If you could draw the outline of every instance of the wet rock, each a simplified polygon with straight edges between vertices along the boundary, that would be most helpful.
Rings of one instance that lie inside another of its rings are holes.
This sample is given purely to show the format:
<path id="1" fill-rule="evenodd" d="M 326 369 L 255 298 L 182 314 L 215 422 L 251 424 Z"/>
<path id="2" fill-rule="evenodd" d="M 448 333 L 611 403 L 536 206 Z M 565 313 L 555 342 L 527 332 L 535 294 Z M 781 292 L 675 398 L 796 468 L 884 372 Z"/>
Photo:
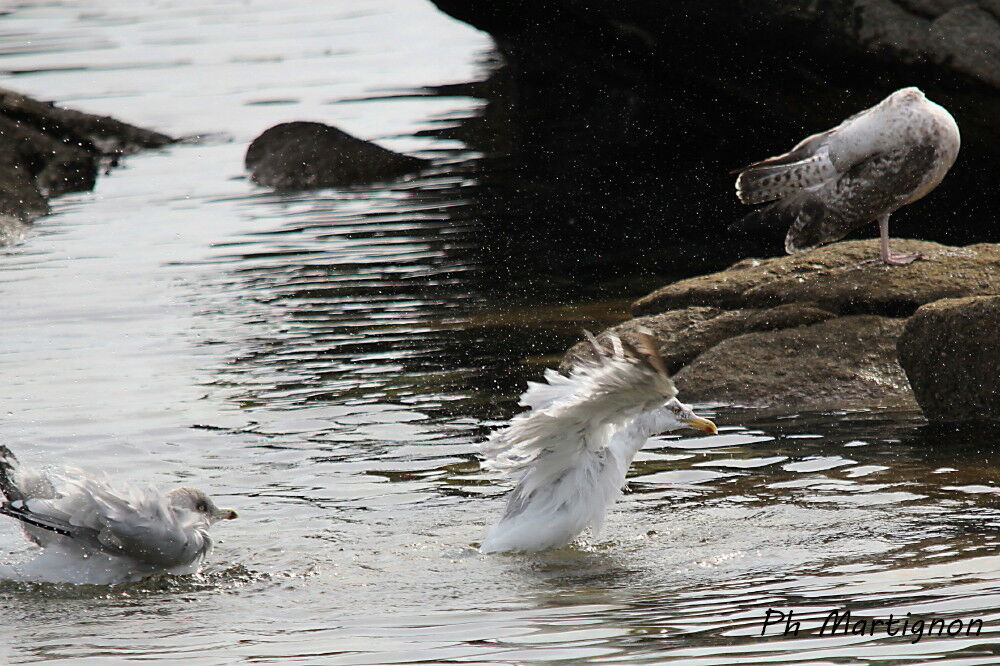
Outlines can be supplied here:
<path id="1" fill-rule="evenodd" d="M 840 242 L 795 255 L 770 259 L 746 259 L 723 271 L 675 282 L 635 302 L 633 310 L 635 317 L 608 330 L 630 341 L 639 325 L 653 330 L 667 365 L 685 399 L 786 409 L 868 406 L 915 407 L 915 401 L 897 357 L 896 344 L 909 315 L 935 309 L 938 299 L 1000 294 L 1000 245 L 987 243 L 956 248 L 922 241 L 893 240 L 895 249 L 921 252 L 926 258 L 904 267 L 886 267 L 876 260 L 877 240 Z M 995 374 L 1000 351 L 995 342 L 991 352 L 969 357 L 969 362 Z M 566 353 L 564 367 L 587 351 L 579 344 Z M 1000 327 L 996 320 L 966 337 L 984 336 Z M 969 390 L 991 390 L 984 377 Z M 913 353 L 919 356 L 921 344 L 916 342 Z M 932 320 L 928 335 L 937 334 Z M 932 361 L 922 358 L 922 368 Z"/>
<path id="2" fill-rule="evenodd" d="M 832 313 L 806 304 L 793 304 L 764 309 L 741 309 L 729 311 L 711 307 L 689 307 L 654 315 L 634 318 L 605 331 L 633 344 L 637 343 L 636 330 L 641 327 L 651 330 L 660 343 L 660 351 L 668 371 L 673 374 L 692 361 L 700 354 L 727 339 L 751 332 L 770 331 L 816 323 L 836 316 Z M 592 357 L 589 345 L 582 342 L 574 346 L 566 355 L 562 367 L 565 371 L 576 359 Z"/>
<path id="3" fill-rule="evenodd" d="M 124 123 L 108 116 L 95 115 L 58 107 L 50 102 L 43 102 L 6 89 L 0 89 L 0 115 L 20 123 L 67 145 L 79 147 L 90 153 L 104 156 L 127 155 L 146 149 L 164 146 L 176 142 L 174 138 L 164 134 Z"/>
<path id="4" fill-rule="evenodd" d="M 898 343 L 899 358 L 923 412 L 929 419 L 941 421 L 1000 419 L 1000 295 L 940 300 L 922 307 L 908 320 Z"/>
<path id="5" fill-rule="evenodd" d="M 911 407 L 916 406 L 905 375 L 896 359 L 895 344 L 905 322 L 900 319 L 867 315 L 856 315 L 827 320 L 816 324 L 774 331 L 750 333 L 725 340 L 699 356 L 673 377 L 684 400 L 719 402 L 746 406 L 788 409 L 861 406 L 866 407 Z"/>
<path id="6" fill-rule="evenodd" d="M 887 266 L 871 259 L 878 254 L 878 240 L 840 242 L 798 254 L 761 260 L 751 259 L 743 260 L 724 271 L 680 281 L 664 287 L 638 300 L 632 309 L 636 316 L 691 306 L 710 306 L 726 308 L 764 307 L 797 302 L 816 303 L 820 308 L 839 314 L 871 313 L 906 317 L 923 304 L 943 298 L 1000 293 L 1000 245 L 986 243 L 957 248 L 924 241 L 893 240 L 894 251 L 921 252 L 925 258 L 903 267 Z"/>
<path id="7" fill-rule="evenodd" d="M 271 127 L 255 139 L 248 148 L 245 159 L 245 165 L 254 181 L 261 185 L 281 189 L 308 189 L 349 185 L 388 180 L 418 170 L 426 164 L 424 160 L 393 152 L 370 142 L 356 138 L 334 127 L 314 122 L 288 122 Z"/>
<path id="8" fill-rule="evenodd" d="M 170 137 L 122 123 L 113 119 L 61 108 L 0 88 L 0 215 L 10 216 L 22 221 L 30 221 L 49 212 L 48 197 L 69 192 L 90 190 L 93 186 L 101 163 L 143 148 L 161 146 L 174 141 Z"/>

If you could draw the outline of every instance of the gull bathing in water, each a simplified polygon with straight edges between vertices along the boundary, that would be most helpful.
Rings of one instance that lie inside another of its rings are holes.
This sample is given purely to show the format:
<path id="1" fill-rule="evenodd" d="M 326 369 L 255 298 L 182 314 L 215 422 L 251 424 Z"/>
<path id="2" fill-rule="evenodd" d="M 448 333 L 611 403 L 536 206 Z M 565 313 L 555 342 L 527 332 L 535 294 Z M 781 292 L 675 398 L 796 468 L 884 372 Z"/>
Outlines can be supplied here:
<path id="1" fill-rule="evenodd" d="M 620 495 L 631 461 L 650 436 L 688 426 L 714 435 L 718 430 L 712 422 L 696 416 L 690 407 L 677 401 L 675 387 L 668 376 L 652 334 L 640 330 L 637 348 L 609 335 L 614 350 L 610 353 L 588 333 L 596 360 L 576 363 L 567 376 L 546 369 L 544 383 L 529 382 L 529 388 L 521 397 L 520 404 L 530 409 L 516 416 L 507 427 L 492 434 L 481 447 L 486 469 L 501 471 L 519 478 L 516 486 L 510 494 L 501 520 L 487 532 L 480 552 L 537 551 L 565 546 L 589 526 L 596 536 L 602 526 L 606 512 Z"/>
<path id="2" fill-rule="evenodd" d="M 19 520 L 27 538 L 44 550 L 33 562 L 38 573 L 30 574 L 29 578 L 40 577 L 49 581 L 103 584 L 141 578 L 156 573 L 186 574 L 195 572 L 213 547 L 208 528 L 218 520 L 237 518 L 235 510 L 218 508 L 204 492 L 191 487 L 180 487 L 163 494 L 153 489 L 125 485 L 114 488 L 76 469 L 59 474 L 24 468 L 6 446 L 0 445 L 0 492 L 6 500 L 0 504 L 0 513 Z"/>
<path id="3" fill-rule="evenodd" d="M 955 161 L 960 147 L 960 134 L 955 120 L 946 109 L 931 101 L 916 87 L 897 90 L 878 104 L 849 118 L 833 129 L 808 137 L 788 152 L 753 164 L 739 171 L 736 186 L 738 199 L 745 204 L 775 202 L 746 216 L 736 227 L 750 229 L 776 221 L 788 220 L 790 225 L 785 242 L 785 250 L 791 254 L 841 239 L 856 227 L 871 221 L 878 221 L 880 236 L 880 257 L 885 264 L 905 265 L 921 257 L 890 252 L 888 224 L 891 214 L 903 206 L 922 198 L 938 185 Z"/>

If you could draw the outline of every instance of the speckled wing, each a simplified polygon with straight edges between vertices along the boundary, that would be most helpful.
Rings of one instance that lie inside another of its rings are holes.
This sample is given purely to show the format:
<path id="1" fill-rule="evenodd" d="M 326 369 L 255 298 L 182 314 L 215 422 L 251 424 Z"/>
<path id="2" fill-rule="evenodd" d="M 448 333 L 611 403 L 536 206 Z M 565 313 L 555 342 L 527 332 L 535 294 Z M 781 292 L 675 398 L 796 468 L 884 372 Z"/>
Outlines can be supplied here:
<path id="1" fill-rule="evenodd" d="M 825 186 L 811 191 L 804 191 L 758 212 L 762 214 L 792 213 L 794 219 L 786 236 L 785 247 L 790 254 L 841 239 L 856 227 L 872 221 L 885 211 L 892 211 L 907 203 L 932 168 L 936 158 L 936 150 L 930 145 L 917 145 L 909 148 L 874 154 L 854 165 L 842 176 Z"/>
<path id="2" fill-rule="evenodd" d="M 750 165 L 740 170 L 736 183 L 736 193 L 740 201 L 745 204 L 757 204 L 784 198 L 805 188 L 814 187 L 837 177 L 837 172 L 830 157 L 826 141 L 833 130 L 807 137 L 788 152 Z"/>
<path id="3" fill-rule="evenodd" d="M 520 401 L 532 409 L 514 417 L 509 426 L 493 433 L 480 447 L 487 468 L 511 473 L 524 470 L 545 458 L 555 459 L 605 447 L 614 429 L 631 416 L 662 404 L 676 395 L 676 389 L 668 377 L 656 352 L 647 353 L 632 349 L 629 353 L 599 354 L 596 362 L 582 362 L 573 367 L 567 377 L 551 371 L 546 373 L 546 382 L 531 385 Z M 616 349 L 623 349 L 621 341 L 614 339 Z"/>

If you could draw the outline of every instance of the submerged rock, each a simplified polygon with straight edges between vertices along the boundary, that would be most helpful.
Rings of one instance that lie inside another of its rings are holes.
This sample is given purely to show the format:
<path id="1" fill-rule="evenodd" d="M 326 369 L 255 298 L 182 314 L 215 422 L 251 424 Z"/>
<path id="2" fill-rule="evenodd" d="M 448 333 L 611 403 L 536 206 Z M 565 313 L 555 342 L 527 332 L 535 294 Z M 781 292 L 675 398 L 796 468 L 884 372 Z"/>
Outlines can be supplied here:
<path id="1" fill-rule="evenodd" d="M 923 412 L 929 419 L 941 421 L 1000 419 L 1000 305 L 1000 296 L 942 299 L 921 307 L 907 322 L 898 343 L 899 358 Z"/>
<path id="2" fill-rule="evenodd" d="M 388 180 L 420 169 L 426 164 L 424 160 L 390 151 L 370 142 L 356 138 L 334 127 L 315 122 L 288 122 L 271 127 L 255 139 L 248 148 L 244 162 L 252 180 L 262 185 L 279 189 L 308 189 L 349 185 Z"/>
<path id="3" fill-rule="evenodd" d="M 0 88 L 0 215 L 7 215 L 22 221 L 30 221 L 49 212 L 48 198 L 68 192 L 89 190 L 93 187 L 102 160 L 112 161 L 118 156 L 145 148 L 165 145 L 174 141 L 171 137 L 129 125 L 105 116 L 98 116 L 61 108 Z"/>
<path id="4" fill-rule="evenodd" d="M 743 260 L 726 270 L 673 283 L 634 303 L 634 317 L 608 330 L 630 341 L 639 325 L 652 330 L 659 342 L 664 359 L 685 399 L 790 409 L 840 407 L 917 406 L 896 353 L 896 344 L 908 317 L 921 306 L 952 296 L 1000 295 L 1000 244 L 981 244 L 960 248 L 919 241 L 893 240 L 897 249 L 923 252 L 925 258 L 907 266 L 885 266 L 875 258 L 878 240 L 841 242 L 787 257 Z M 984 355 L 979 366 L 995 373 L 1000 351 L 994 347 L 991 364 Z M 579 344 L 566 353 L 564 367 L 587 351 Z M 984 379 L 970 385 L 969 391 L 998 389 Z M 931 336 L 936 330 L 936 318 L 926 324 Z M 994 340 L 1000 322 L 993 322 Z"/>

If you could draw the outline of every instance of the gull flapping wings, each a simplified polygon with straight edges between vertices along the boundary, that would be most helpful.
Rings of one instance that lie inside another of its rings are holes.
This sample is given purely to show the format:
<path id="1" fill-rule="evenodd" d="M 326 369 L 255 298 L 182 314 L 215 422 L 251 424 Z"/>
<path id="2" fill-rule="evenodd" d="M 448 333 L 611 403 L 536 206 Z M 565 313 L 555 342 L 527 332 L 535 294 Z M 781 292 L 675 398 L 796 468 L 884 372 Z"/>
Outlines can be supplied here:
<path id="1" fill-rule="evenodd" d="M 636 348 L 613 336 L 608 337 L 613 348 L 610 353 L 588 333 L 595 357 L 593 361 L 579 361 L 566 376 L 551 370 L 545 372 L 545 383 L 529 383 L 529 389 L 522 395 L 520 404 L 531 409 L 514 417 L 509 426 L 492 434 L 480 447 L 487 469 L 512 473 L 524 471 L 544 458 L 562 458 L 600 450 L 606 447 L 615 429 L 632 416 L 661 405 L 676 395 L 677 391 L 667 374 L 653 337 L 648 331 L 640 331 Z"/>

